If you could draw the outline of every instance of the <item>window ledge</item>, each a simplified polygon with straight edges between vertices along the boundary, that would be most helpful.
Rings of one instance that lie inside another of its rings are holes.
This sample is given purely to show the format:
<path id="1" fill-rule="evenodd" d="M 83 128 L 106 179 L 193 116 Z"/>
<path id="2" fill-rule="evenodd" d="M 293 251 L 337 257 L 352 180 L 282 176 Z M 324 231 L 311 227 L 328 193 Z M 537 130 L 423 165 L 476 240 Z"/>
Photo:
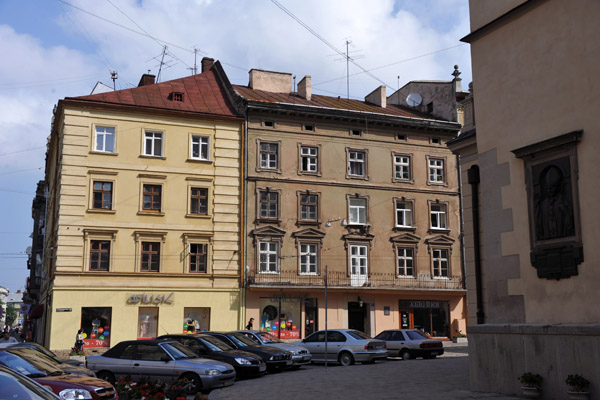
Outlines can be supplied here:
<path id="1" fill-rule="evenodd" d="M 445 280 L 449 280 L 451 278 L 443 276 L 439 277 L 440 276 L 434 276 L 433 279 Z"/>
<path id="2" fill-rule="evenodd" d="M 281 169 L 275 168 L 265 168 L 257 167 L 256 170 L 256 172 L 267 172 L 281 174 Z"/>
<path id="3" fill-rule="evenodd" d="M 317 226 L 321 224 L 321 221 L 319 220 L 298 220 L 296 224 L 298 226 L 306 225 L 310 225 Z"/>
<path id="4" fill-rule="evenodd" d="M 417 279 L 416 276 L 412 275 L 411 276 L 407 275 L 397 275 L 396 278 L 399 279 Z"/>
<path id="5" fill-rule="evenodd" d="M 112 209 L 97 209 L 91 208 L 93 209 L 87 209 L 86 212 L 89 213 L 108 214 L 115 214 L 116 212 L 116 210 Z"/>
<path id="6" fill-rule="evenodd" d="M 299 170 L 297 171 L 298 175 L 318 176 L 322 176 L 321 172 L 319 171 L 314 172 L 310 171 L 305 171 Z"/>
<path id="7" fill-rule="evenodd" d="M 417 227 L 411 226 L 394 226 L 393 231 L 410 231 L 415 232 L 417 229 Z"/>
<path id="8" fill-rule="evenodd" d="M 138 210 L 137 215 L 152 216 L 161 216 L 161 217 L 165 215 L 165 213 L 163 212 L 155 212 L 143 211 L 139 211 Z"/>
<path id="9" fill-rule="evenodd" d="M 185 215 L 186 218 L 190 218 L 207 219 L 211 219 L 212 217 L 212 215 L 204 214 L 191 214 L 189 213 Z"/>
<path id="10" fill-rule="evenodd" d="M 447 234 L 451 232 L 451 230 L 450 229 L 442 228 L 430 228 L 428 231 L 428 233 L 443 233 Z"/>
<path id="11" fill-rule="evenodd" d="M 279 219 L 267 219 L 257 218 L 256 221 L 256 223 L 275 224 L 279 225 L 281 224 L 281 220 Z"/>
<path id="12" fill-rule="evenodd" d="M 360 180 L 368 181 L 370 177 L 366 176 L 348 175 L 346 175 L 346 177 L 347 179 Z"/>
<path id="13" fill-rule="evenodd" d="M 446 187 L 448 186 L 447 182 L 435 182 L 427 180 L 427 185 L 432 186 L 442 186 Z"/>
<path id="14" fill-rule="evenodd" d="M 409 179 L 393 178 L 392 181 L 394 183 L 414 184 L 414 180 L 413 179 Z"/>
<path id="15" fill-rule="evenodd" d="M 278 272 L 273 272 L 263 271 L 259 271 L 259 274 L 264 274 L 277 275 L 281 274 Z"/>
<path id="16" fill-rule="evenodd" d="M 213 162 L 213 160 L 207 159 L 191 158 L 187 158 L 186 161 L 188 162 L 203 163 L 208 164 L 212 164 Z"/>
<path id="17" fill-rule="evenodd" d="M 298 275 L 303 276 L 319 276 L 319 274 L 317 273 L 305 273 L 299 272 Z"/>
<path id="18" fill-rule="evenodd" d="M 142 158 L 159 159 L 166 160 L 166 156 L 157 156 L 142 154 L 140 154 L 139 157 Z"/>
<path id="19" fill-rule="evenodd" d="M 94 150 L 89 151 L 90 154 L 106 155 L 113 156 L 118 156 L 118 153 L 116 152 L 109 152 Z"/>

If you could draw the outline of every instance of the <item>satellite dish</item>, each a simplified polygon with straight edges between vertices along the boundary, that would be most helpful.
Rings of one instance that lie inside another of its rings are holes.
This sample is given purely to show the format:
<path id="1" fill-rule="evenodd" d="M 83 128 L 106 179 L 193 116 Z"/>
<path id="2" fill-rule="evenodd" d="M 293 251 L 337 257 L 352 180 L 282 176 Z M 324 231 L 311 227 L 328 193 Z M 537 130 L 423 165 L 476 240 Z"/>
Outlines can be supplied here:
<path id="1" fill-rule="evenodd" d="M 421 95 L 417 93 L 412 92 L 407 96 L 406 101 L 407 104 L 412 107 L 415 107 L 420 106 L 423 100 Z"/>

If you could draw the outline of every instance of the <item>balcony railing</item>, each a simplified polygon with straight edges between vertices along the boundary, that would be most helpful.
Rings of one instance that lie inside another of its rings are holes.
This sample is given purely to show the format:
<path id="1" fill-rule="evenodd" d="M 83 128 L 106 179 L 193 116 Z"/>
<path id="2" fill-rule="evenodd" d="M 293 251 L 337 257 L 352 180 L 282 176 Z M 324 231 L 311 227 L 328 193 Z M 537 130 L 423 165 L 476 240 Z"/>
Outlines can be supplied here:
<path id="1" fill-rule="evenodd" d="M 463 282 L 461 276 L 455 276 L 439 278 L 433 278 L 429 275 L 423 274 L 407 277 L 400 277 L 391 273 L 373 273 L 368 277 L 361 277 L 349 276 L 346 272 L 338 271 L 328 271 L 328 287 L 359 288 L 421 289 L 434 289 L 457 290 L 463 289 Z M 321 275 L 300 274 L 296 271 L 281 271 L 277 273 L 260 273 L 256 271 L 249 271 L 246 278 L 248 286 L 255 287 L 324 287 L 325 283 L 324 277 Z"/>

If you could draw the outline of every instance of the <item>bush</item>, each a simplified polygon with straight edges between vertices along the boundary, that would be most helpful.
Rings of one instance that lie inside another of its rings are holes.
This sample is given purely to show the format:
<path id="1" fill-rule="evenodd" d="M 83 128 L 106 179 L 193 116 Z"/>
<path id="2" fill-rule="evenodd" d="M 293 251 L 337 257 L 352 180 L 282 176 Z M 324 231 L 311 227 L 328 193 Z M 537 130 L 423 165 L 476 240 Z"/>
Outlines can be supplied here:
<path id="1" fill-rule="evenodd" d="M 572 392 L 586 392 L 589 387 L 590 383 L 589 380 L 578 374 L 573 374 L 575 375 L 568 375 L 566 382 L 570 387 Z"/>
<path id="2" fill-rule="evenodd" d="M 521 375 L 518 379 L 522 384 L 529 386 L 534 386 L 540 388 L 543 380 L 543 378 L 541 375 L 532 373 L 530 372 L 526 372 Z"/>

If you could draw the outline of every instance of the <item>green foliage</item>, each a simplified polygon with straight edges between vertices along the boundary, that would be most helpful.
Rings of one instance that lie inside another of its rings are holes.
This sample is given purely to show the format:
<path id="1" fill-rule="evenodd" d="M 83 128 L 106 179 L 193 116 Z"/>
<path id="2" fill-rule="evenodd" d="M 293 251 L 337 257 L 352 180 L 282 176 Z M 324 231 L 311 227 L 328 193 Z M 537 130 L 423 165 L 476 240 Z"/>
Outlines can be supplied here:
<path id="1" fill-rule="evenodd" d="M 11 326 L 13 325 L 17 318 L 17 312 L 13 304 L 8 304 L 6 308 L 6 323 L 8 323 L 10 327 Z"/>
<path id="2" fill-rule="evenodd" d="M 572 392 L 586 392 L 588 389 L 590 384 L 589 380 L 578 374 L 573 374 L 575 375 L 568 375 L 566 382 L 570 387 Z"/>
<path id="3" fill-rule="evenodd" d="M 530 372 L 526 372 L 521 375 L 518 379 L 521 383 L 528 386 L 532 386 L 540 388 L 543 380 L 543 378 L 541 375 L 532 373 Z"/>

